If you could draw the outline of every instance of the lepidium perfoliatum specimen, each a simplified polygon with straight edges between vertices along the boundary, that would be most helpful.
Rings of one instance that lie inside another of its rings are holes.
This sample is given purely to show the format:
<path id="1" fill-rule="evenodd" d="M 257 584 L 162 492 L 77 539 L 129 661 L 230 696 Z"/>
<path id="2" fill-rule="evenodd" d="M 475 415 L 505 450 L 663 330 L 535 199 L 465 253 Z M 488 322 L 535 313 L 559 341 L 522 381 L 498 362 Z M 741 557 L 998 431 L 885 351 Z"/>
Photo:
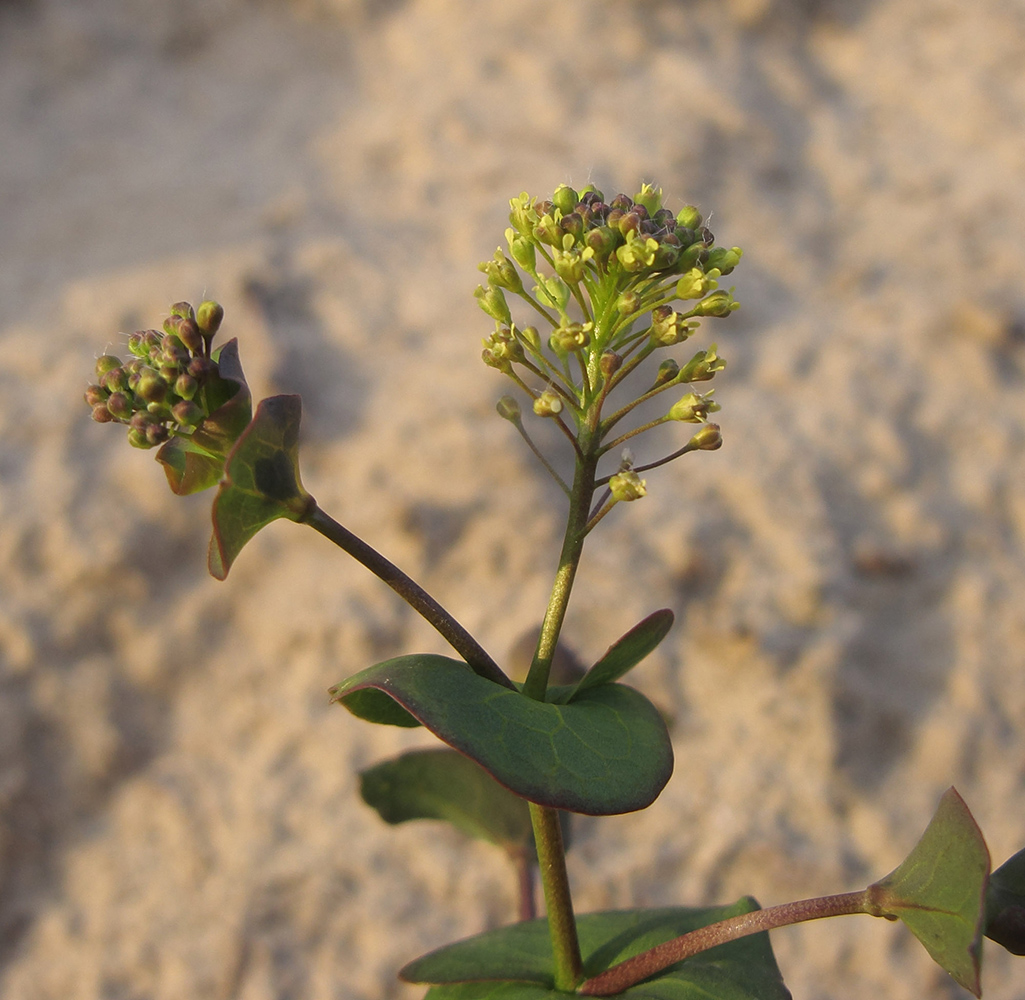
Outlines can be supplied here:
<path id="1" fill-rule="evenodd" d="M 359 718 L 378 724 L 426 727 L 448 747 L 405 754 L 362 772 L 361 796 L 389 823 L 438 818 L 506 850 L 519 877 L 519 922 L 437 950 L 405 966 L 403 979 L 429 985 L 433 1000 L 542 999 L 569 993 L 689 1000 L 781 1000 L 787 996 L 766 932 L 805 919 L 860 913 L 903 921 L 956 981 L 979 996 L 982 934 L 1020 955 L 1025 949 L 1025 854 L 1017 855 L 991 876 L 989 855 L 977 825 L 957 792 L 949 789 L 920 841 L 892 874 L 864 889 L 761 908 L 750 895 L 726 906 L 574 914 L 565 862 L 572 813 L 606 815 L 644 809 L 658 796 L 673 771 L 672 745 L 660 712 L 621 679 L 659 644 L 674 624 L 671 610 L 653 611 L 568 684 L 554 683 L 553 660 L 586 539 L 614 507 L 647 495 L 645 474 L 690 452 L 713 451 L 723 444 L 710 383 L 726 366 L 715 345 L 686 347 L 706 319 L 727 319 L 739 304 L 723 281 L 741 261 L 741 249 L 717 246 L 698 209 L 663 207 L 661 191 L 647 184 L 633 197 L 562 185 L 547 199 L 513 197 L 505 245 L 479 265 L 487 280 L 474 294 L 494 325 L 484 342 L 483 361 L 512 381 L 516 394 L 500 398 L 497 413 L 513 424 L 566 496 L 565 530 L 548 605 L 526 680 L 517 684 L 443 606 L 386 558 L 321 510 L 302 484 L 298 465 L 300 397 L 271 396 L 254 409 L 234 340 L 212 349 L 224 312 L 215 302 L 174 305 L 162 331 L 140 331 L 128 337 L 127 360 L 104 353 L 85 397 L 97 422 L 126 424 L 132 446 L 154 448 L 174 493 L 185 494 L 216 486 L 208 568 L 223 580 L 248 539 L 280 517 L 315 528 L 387 583 L 445 637 L 458 657 L 413 653 L 375 664 L 334 686 L 331 696 Z M 693 424 L 656 459 L 637 465 L 625 445 L 657 426 Z M 564 455 L 547 457 L 529 436 L 527 422 L 551 420 L 565 440 Z M 535 880 L 539 874 L 547 916 L 535 918 Z"/>

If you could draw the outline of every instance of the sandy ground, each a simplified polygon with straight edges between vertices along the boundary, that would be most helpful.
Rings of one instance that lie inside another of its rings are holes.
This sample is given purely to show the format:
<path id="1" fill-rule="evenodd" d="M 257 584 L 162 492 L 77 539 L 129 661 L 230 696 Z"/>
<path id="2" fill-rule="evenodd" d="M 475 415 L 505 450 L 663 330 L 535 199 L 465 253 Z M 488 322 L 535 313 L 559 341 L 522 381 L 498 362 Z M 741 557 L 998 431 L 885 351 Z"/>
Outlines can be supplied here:
<path id="1" fill-rule="evenodd" d="M 301 392 L 305 400 L 304 481 L 323 506 L 419 577 L 501 658 L 541 615 L 553 568 L 560 499 L 491 408 L 506 386 L 478 361 L 487 323 L 471 298 L 480 261 L 500 242 L 510 195 L 593 181 L 609 193 L 656 179 L 673 201 L 701 205 L 721 242 L 747 251 L 734 279 L 744 308 L 714 331 L 730 366 L 717 387 L 726 446 L 649 475 L 649 497 L 607 519 L 586 557 L 566 635 L 587 658 L 655 607 L 672 606 L 680 624 L 634 679 L 672 718 L 678 774 L 647 813 L 579 823 L 570 865 L 579 909 L 729 901 L 749 891 L 764 903 L 859 887 L 891 870 L 918 837 L 944 789 L 955 783 L 981 823 L 998 864 L 1025 842 L 1025 263 L 1025 5 L 1019 0 L 733 0 L 729 2 L 338 0 L 289 5 L 222 0 L 40 0 L 0 5 L 0 995 L 11 1000 L 368 1000 L 417 997 L 393 973 L 419 952 L 512 918 L 515 882 L 501 854 L 433 823 L 388 829 L 358 800 L 354 770 L 431 739 L 424 733 L 368 727 L 327 702 L 326 688 L 364 665 L 408 649 L 445 651 L 440 640 L 376 581 L 312 532 L 280 522 L 253 541 L 224 585 L 204 575 L 209 495 L 176 500 L 153 461 L 89 419 L 81 398 L 94 357 L 183 298 L 219 297 L 256 393 Z M 777 933 L 776 952 L 797 1000 L 964 996 L 899 927 L 857 918 Z M 1025 998 L 1025 967 L 989 946 L 983 984 L 991 1000 Z"/>

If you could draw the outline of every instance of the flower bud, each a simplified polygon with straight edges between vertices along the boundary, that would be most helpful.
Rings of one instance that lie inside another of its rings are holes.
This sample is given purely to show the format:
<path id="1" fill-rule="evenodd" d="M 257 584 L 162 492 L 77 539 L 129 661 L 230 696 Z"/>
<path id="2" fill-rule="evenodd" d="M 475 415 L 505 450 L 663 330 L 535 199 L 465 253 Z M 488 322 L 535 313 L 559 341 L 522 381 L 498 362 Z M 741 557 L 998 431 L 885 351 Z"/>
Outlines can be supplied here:
<path id="1" fill-rule="evenodd" d="M 541 340 L 537 329 L 533 326 L 528 326 L 522 330 L 518 331 L 520 339 L 535 354 L 539 353 L 541 349 Z"/>
<path id="2" fill-rule="evenodd" d="M 721 275 L 728 275 L 740 261 L 743 251 L 738 247 L 727 248 L 721 247 L 715 247 L 709 251 L 705 266 L 706 271 L 714 268 L 718 269 Z"/>
<path id="3" fill-rule="evenodd" d="M 659 366 L 652 389 L 672 381 L 676 378 L 680 371 L 679 366 L 675 360 L 670 358 L 663 361 Z"/>
<path id="4" fill-rule="evenodd" d="M 598 261 L 603 263 L 619 243 L 619 238 L 614 230 L 607 225 L 602 225 L 588 231 L 585 236 L 584 241 L 588 247 L 594 251 L 595 257 Z"/>
<path id="5" fill-rule="evenodd" d="M 155 446 L 165 442 L 170 438 L 170 433 L 164 425 L 159 423 L 149 425 L 145 432 L 146 440 L 150 445 Z"/>
<path id="6" fill-rule="evenodd" d="M 616 304 L 616 308 L 620 315 L 630 315 L 638 311 L 641 305 L 642 298 L 636 291 L 628 290 L 621 293 L 618 298 Z"/>
<path id="7" fill-rule="evenodd" d="M 511 362 L 505 356 L 499 357 L 491 348 L 485 348 L 481 356 L 484 363 L 488 366 L 507 374 L 512 370 Z"/>
<path id="8" fill-rule="evenodd" d="M 192 307 L 189 302 L 182 301 L 172 305 L 169 310 L 171 316 L 182 318 L 195 319 L 195 315 Z"/>
<path id="9" fill-rule="evenodd" d="M 126 420 L 132 415 L 132 406 L 129 397 L 123 392 L 113 392 L 106 402 L 106 406 L 111 415 L 115 418 L 121 420 Z"/>
<path id="10" fill-rule="evenodd" d="M 620 193 L 615 196 L 609 204 L 611 209 L 623 212 L 628 212 L 631 208 L 633 204 L 633 200 L 624 194 Z"/>
<path id="11" fill-rule="evenodd" d="M 100 381 L 102 386 L 109 392 L 124 391 L 129 388 L 128 375 L 122 367 L 114 367 L 107 370 L 103 375 Z"/>
<path id="12" fill-rule="evenodd" d="M 183 400 L 171 407 L 171 414 L 177 423 L 184 426 L 194 426 L 198 424 L 203 420 L 205 416 L 204 412 L 200 406 L 194 402 L 189 400 Z"/>
<path id="13" fill-rule="evenodd" d="M 686 206 L 677 213 L 676 220 L 679 225 L 695 231 L 702 226 L 703 218 L 700 212 L 692 205 Z"/>
<path id="14" fill-rule="evenodd" d="M 216 334 L 223 320 L 224 309 L 217 301 L 207 300 L 200 304 L 195 316 L 196 325 L 208 344 Z"/>
<path id="15" fill-rule="evenodd" d="M 114 421 L 115 417 L 110 413 L 105 403 L 97 403 L 92 408 L 92 419 L 97 422 L 101 423 Z"/>
<path id="16" fill-rule="evenodd" d="M 533 230 L 533 234 L 540 242 L 554 246 L 561 246 L 562 238 L 565 234 L 552 214 L 544 214 L 539 219 Z"/>
<path id="17" fill-rule="evenodd" d="M 717 356 L 716 345 L 712 345 L 707 351 L 700 351 L 683 367 L 677 379 L 682 383 L 688 383 L 711 380 L 717 372 L 725 368 L 726 362 Z"/>
<path id="18" fill-rule="evenodd" d="M 566 216 L 573 212 L 580 199 L 578 193 L 571 187 L 561 183 L 556 189 L 552 197 L 553 204 Z"/>
<path id="19" fill-rule="evenodd" d="M 563 402 L 559 395 L 553 390 L 545 390 L 533 401 L 533 409 L 535 414 L 541 417 L 553 417 L 559 414 L 563 408 Z"/>
<path id="20" fill-rule="evenodd" d="M 174 386 L 174 393 L 181 398 L 185 400 L 192 400 L 198 390 L 198 383 L 196 379 L 188 374 L 182 374 L 176 380 Z"/>
<path id="21" fill-rule="evenodd" d="M 95 373 L 98 381 L 102 381 L 104 375 L 113 369 L 121 367 L 121 360 L 116 356 L 104 354 L 97 359 L 95 365 Z"/>
<path id="22" fill-rule="evenodd" d="M 208 376 L 217 371 L 217 364 L 209 358 L 205 357 L 195 357 L 189 363 L 187 369 L 188 374 L 197 380 L 201 385 Z"/>
<path id="23" fill-rule="evenodd" d="M 638 233 L 640 229 L 641 219 L 639 214 L 631 210 L 622 215 L 618 222 L 618 229 L 623 236 L 628 238 L 632 235 Z"/>
<path id="24" fill-rule="evenodd" d="M 128 435 L 129 444 L 140 449 L 148 449 L 154 446 L 147 440 L 145 432 L 133 428 L 129 430 Z"/>
<path id="25" fill-rule="evenodd" d="M 549 340 L 549 344 L 553 351 L 560 355 L 577 352 L 584 349 L 590 342 L 590 331 L 593 325 L 592 323 L 583 324 L 575 322 L 562 325 L 554 331 Z"/>
<path id="26" fill-rule="evenodd" d="M 519 423 L 521 419 L 521 409 L 517 400 L 510 395 L 503 395 L 496 404 L 496 410 L 501 417 L 513 423 Z"/>
<path id="27" fill-rule="evenodd" d="M 580 201 L 593 205 L 595 202 L 604 202 L 604 197 L 601 191 L 597 189 L 594 185 L 589 183 L 582 188 L 579 193 Z"/>
<path id="28" fill-rule="evenodd" d="M 179 325 L 177 335 L 183 347 L 193 354 L 199 354 L 203 352 L 204 346 L 203 338 L 196 320 L 186 318 Z"/>
<path id="29" fill-rule="evenodd" d="M 478 286 L 474 294 L 484 312 L 500 323 L 510 325 L 512 321 L 510 312 L 501 288 Z"/>
<path id="30" fill-rule="evenodd" d="M 159 403 L 163 401 L 168 391 L 168 383 L 156 371 L 146 371 L 141 376 L 136 389 L 136 394 L 148 403 L 154 402 Z"/>
<path id="31" fill-rule="evenodd" d="M 688 447 L 695 450 L 718 450 L 722 445 L 723 441 L 719 425 L 709 422 L 691 437 Z"/>
<path id="32" fill-rule="evenodd" d="M 603 352 L 599 360 L 600 371 L 606 380 L 616 373 L 621 367 L 623 363 L 623 357 L 619 354 L 613 351 L 608 350 Z"/>
<path id="33" fill-rule="evenodd" d="M 700 423 L 706 420 L 709 413 L 718 411 L 721 407 L 714 401 L 710 399 L 711 393 L 703 394 L 689 393 L 677 401 L 670 409 L 667 415 L 669 419 L 685 422 Z"/>
<path id="34" fill-rule="evenodd" d="M 543 305 L 552 307 L 563 313 L 569 301 L 571 293 L 569 288 L 563 280 L 557 276 L 542 279 L 541 285 L 535 286 L 533 290 L 538 301 Z"/>
<path id="35" fill-rule="evenodd" d="M 644 497 L 646 493 L 646 480 L 642 480 L 634 470 L 626 470 L 613 475 L 610 479 L 608 485 L 613 497 L 616 501 L 632 501 Z"/>

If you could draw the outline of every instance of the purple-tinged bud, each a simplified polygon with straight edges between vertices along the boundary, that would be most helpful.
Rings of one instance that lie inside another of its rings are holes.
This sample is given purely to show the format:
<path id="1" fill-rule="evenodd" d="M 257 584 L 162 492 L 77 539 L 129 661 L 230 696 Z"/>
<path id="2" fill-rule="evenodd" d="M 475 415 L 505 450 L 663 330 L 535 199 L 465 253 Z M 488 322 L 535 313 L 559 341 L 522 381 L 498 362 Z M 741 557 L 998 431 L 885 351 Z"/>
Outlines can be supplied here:
<path id="1" fill-rule="evenodd" d="M 104 405 L 108 396 L 108 392 L 101 385 L 90 385 L 83 396 L 87 404 L 91 407 L 98 405 Z"/>
<path id="2" fill-rule="evenodd" d="M 128 396 L 122 392 L 115 392 L 111 394 L 106 403 L 107 409 L 114 418 L 121 420 L 127 420 L 132 414 L 133 410 L 131 402 Z"/>
<path id="3" fill-rule="evenodd" d="M 128 375 L 122 367 L 115 367 L 107 370 L 103 375 L 101 379 L 101 385 L 110 392 L 125 391 L 128 387 Z"/>
<path id="4" fill-rule="evenodd" d="M 192 400 L 198 390 L 198 381 L 190 375 L 186 374 L 182 374 L 176 380 L 174 386 L 174 391 L 176 395 L 185 400 Z"/>
<path id="5" fill-rule="evenodd" d="M 623 209 L 617 208 L 611 208 L 606 217 L 606 225 L 614 231 L 617 235 L 622 236 L 618 225 L 626 213 Z"/>
<path id="6" fill-rule="evenodd" d="M 155 371 L 148 371 L 143 373 L 136 388 L 136 394 L 148 403 L 155 402 L 159 403 L 163 401 L 168 391 L 168 382 Z"/>
<path id="7" fill-rule="evenodd" d="M 593 250 L 598 261 L 604 263 L 619 243 L 618 233 L 606 225 L 603 225 L 590 230 L 586 233 L 585 240 L 586 245 Z"/>
<path id="8" fill-rule="evenodd" d="M 637 203 L 631 204 L 630 212 L 637 215 L 643 225 L 646 222 L 650 223 L 650 217 L 647 209 L 643 204 Z"/>
<path id="9" fill-rule="evenodd" d="M 676 220 L 679 225 L 694 230 L 699 229 L 702 225 L 703 221 L 703 217 L 695 206 L 689 205 L 679 211 L 676 216 Z"/>
<path id="10" fill-rule="evenodd" d="M 560 396 L 554 390 L 545 390 L 533 401 L 533 409 L 535 414 L 541 417 L 555 417 L 563 410 L 563 402 Z"/>
<path id="11" fill-rule="evenodd" d="M 114 416 L 109 411 L 105 403 L 100 403 L 93 406 L 92 411 L 92 419 L 100 423 L 111 422 L 115 420 Z"/>
<path id="12" fill-rule="evenodd" d="M 641 295 L 635 291 L 628 290 L 621 293 L 618 298 L 616 304 L 616 308 L 620 315 L 631 315 L 640 309 L 642 301 Z"/>
<path id="13" fill-rule="evenodd" d="M 580 190 L 580 200 L 592 206 L 596 202 L 604 202 L 604 197 L 601 191 L 595 188 L 593 184 L 587 184 Z"/>
<path id="14" fill-rule="evenodd" d="M 177 335 L 184 347 L 190 352 L 194 354 L 201 354 L 204 349 L 204 340 L 196 320 L 186 318 L 183 320 L 179 326 Z"/>
<path id="15" fill-rule="evenodd" d="M 183 400 L 171 407 L 171 413 L 176 422 L 180 425 L 187 426 L 194 426 L 200 423 L 204 419 L 205 414 L 201 407 L 194 402 L 189 400 Z"/>
<path id="16" fill-rule="evenodd" d="M 667 241 L 667 240 L 660 242 L 658 248 L 655 253 L 653 265 L 656 270 L 667 270 L 673 268 L 677 262 L 680 255 L 680 249 Z"/>
<path id="17" fill-rule="evenodd" d="M 623 357 L 619 354 L 613 351 L 604 351 L 599 360 L 600 370 L 604 379 L 608 380 L 620 369 L 623 363 Z"/>
<path id="18" fill-rule="evenodd" d="M 510 395 L 503 395 L 496 404 L 496 410 L 501 417 L 515 424 L 520 422 L 521 418 L 521 409 L 517 400 Z"/>
<path id="19" fill-rule="evenodd" d="M 184 342 L 176 335 L 165 335 L 161 343 L 161 364 L 168 366 L 186 365 L 191 358 Z M 179 326 L 179 331 L 183 331 L 190 321 L 182 320 Z M 191 324 L 195 329 L 195 323 Z"/>
<path id="20" fill-rule="evenodd" d="M 571 236 L 575 242 L 582 239 L 584 231 L 584 221 L 581 215 L 574 211 L 564 215 L 559 224 L 564 233 Z"/>
<path id="21" fill-rule="evenodd" d="M 562 184 L 555 191 L 552 197 L 552 201 L 555 207 L 559 209 L 565 216 L 572 212 L 580 199 L 578 193 L 570 186 Z"/>
<path id="22" fill-rule="evenodd" d="M 195 319 L 198 328 L 208 346 L 219 329 L 224 317 L 224 309 L 217 301 L 207 300 L 200 304 L 196 312 Z"/>
<path id="23" fill-rule="evenodd" d="M 688 447 L 694 450 L 718 450 L 722 445 L 723 441 L 719 424 L 709 423 L 702 427 L 690 440 Z"/>
<path id="24" fill-rule="evenodd" d="M 134 429 L 144 434 L 149 427 L 158 422 L 155 417 L 145 410 L 137 410 L 132 416 L 129 421 L 129 425 Z"/>
<path id="25" fill-rule="evenodd" d="M 711 230 L 706 226 L 701 226 L 699 232 L 703 245 L 707 248 L 712 246 L 714 244 L 715 238 Z"/>
<path id="26" fill-rule="evenodd" d="M 632 501 L 644 497 L 646 493 L 646 480 L 642 480 L 634 470 L 626 470 L 613 475 L 610 479 L 608 485 L 613 498 L 617 501 Z"/>
<path id="27" fill-rule="evenodd" d="M 610 207 L 615 210 L 617 209 L 625 213 L 629 211 L 633 204 L 633 200 L 624 194 L 620 193 L 615 196 L 610 203 Z"/>
<path id="28" fill-rule="evenodd" d="M 145 341 L 145 331 L 136 331 L 129 336 L 128 343 L 128 348 L 131 353 L 139 358 L 145 358 L 148 354 L 148 347 Z"/>
<path id="29" fill-rule="evenodd" d="M 166 427 L 162 424 L 151 424 L 145 431 L 146 440 L 153 446 L 162 444 L 169 439 L 170 433 Z"/>
<path id="30" fill-rule="evenodd" d="M 162 325 L 163 330 L 166 335 L 170 335 L 177 336 L 178 329 L 182 321 L 182 317 L 176 315 L 172 315 L 165 319 Z"/>
<path id="31" fill-rule="evenodd" d="M 102 382 L 103 376 L 108 372 L 114 369 L 121 367 L 121 359 L 115 356 L 104 354 L 97 359 L 95 365 L 95 371 L 97 379 Z"/>
<path id="32" fill-rule="evenodd" d="M 674 232 L 676 224 L 674 214 L 668 209 L 663 207 L 652 213 L 651 217 L 654 224 L 660 229 L 664 229 L 670 232 Z"/>
<path id="33" fill-rule="evenodd" d="M 619 230 L 624 236 L 628 237 L 632 234 L 638 232 L 640 228 L 641 218 L 638 213 L 631 211 L 627 211 L 620 219 L 618 225 Z"/>
<path id="34" fill-rule="evenodd" d="M 198 357 L 192 359 L 189 363 L 187 369 L 188 374 L 197 380 L 202 385 L 209 375 L 217 371 L 217 364 L 212 359 L 204 357 Z"/>
<path id="35" fill-rule="evenodd" d="M 171 306 L 169 311 L 171 316 L 194 320 L 195 316 L 191 304 L 185 301 L 176 303 Z"/>

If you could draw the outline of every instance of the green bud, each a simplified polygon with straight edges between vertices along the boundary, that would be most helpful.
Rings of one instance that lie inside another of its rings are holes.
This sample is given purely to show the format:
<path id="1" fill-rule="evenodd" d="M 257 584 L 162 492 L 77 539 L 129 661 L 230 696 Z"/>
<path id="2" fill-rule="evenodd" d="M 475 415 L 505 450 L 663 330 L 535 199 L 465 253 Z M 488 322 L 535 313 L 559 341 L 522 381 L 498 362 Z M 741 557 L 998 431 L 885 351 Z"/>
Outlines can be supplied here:
<path id="1" fill-rule="evenodd" d="M 123 392 L 113 392 L 106 402 L 107 409 L 114 418 L 121 420 L 126 420 L 131 416 L 133 409 L 129 397 Z"/>
<path id="2" fill-rule="evenodd" d="M 136 389 L 136 394 L 148 403 L 154 402 L 159 403 L 163 401 L 168 391 L 168 383 L 155 371 L 146 371 L 141 376 Z"/>
<path id="3" fill-rule="evenodd" d="M 510 204 L 511 210 L 509 219 L 513 227 L 523 236 L 529 239 L 534 236 L 534 228 L 539 220 L 539 215 L 534 206 L 532 197 L 526 192 L 522 192 L 519 196 L 511 199 Z"/>
<path id="4" fill-rule="evenodd" d="M 501 417 L 515 424 L 520 422 L 521 418 L 521 409 L 517 400 L 510 395 L 503 395 L 496 404 L 496 410 Z"/>
<path id="5" fill-rule="evenodd" d="M 477 268 L 486 274 L 490 285 L 494 288 L 507 289 L 518 294 L 523 288 L 522 281 L 513 263 L 506 258 L 504 252 L 499 248 L 492 259 L 480 263 Z"/>
<path id="6" fill-rule="evenodd" d="M 695 450 L 716 450 L 720 448 L 723 442 L 721 432 L 719 425 L 713 423 L 709 423 L 702 427 L 690 440 L 688 447 Z"/>
<path id="7" fill-rule="evenodd" d="M 610 479 L 608 485 L 613 497 L 617 501 L 632 501 L 644 497 L 646 493 L 646 480 L 642 480 L 634 470 L 626 470 L 613 475 Z"/>
<path id="8" fill-rule="evenodd" d="M 701 268 L 694 267 L 683 273 L 676 286 L 676 296 L 682 300 L 699 299 L 708 292 L 717 287 L 717 282 L 711 277 L 707 276 Z"/>
<path id="9" fill-rule="evenodd" d="M 628 290 L 621 293 L 618 298 L 616 304 L 616 308 L 620 315 L 630 315 L 636 312 L 640 309 L 642 298 L 636 291 Z"/>
<path id="10" fill-rule="evenodd" d="M 195 322 L 208 345 L 218 331 L 223 320 L 224 309 L 217 301 L 207 300 L 201 303 L 196 313 Z"/>
<path id="11" fill-rule="evenodd" d="M 590 342 L 590 334 L 593 324 L 589 322 L 585 324 L 574 322 L 562 325 L 554 331 L 549 340 L 549 344 L 553 351 L 560 355 L 582 351 Z"/>
<path id="12" fill-rule="evenodd" d="M 522 341 L 532 353 L 537 354 L 541 351 L 541 340 L 537 329 L 533 326 L 528 326 L 522 330 L 518 331 L 519 337 Z"/>
<path id="13" fill-rule="evenodd" d="M 601 263 L 605 262 L 621 240 L 621 236 L 608 225 L 601 225 L 590 230 L 585 234 L 584 243 L 594 251 L 596 260 Z"/>
<path id="14" fill-rule="evenodd" d="M 573 212 L 580 199 L 578 193 L 570 186 L 562 184 L 555 191 L 552 197 L 553 204 L 561 211 L 564 216 L 568 215 Z"/>
<path id="15" fill-rule="evenodd" d="M 122 367 L 115 367 L 107 370 L 103 375 L 100 381 L 102 386 L 110 392 L 124 391 L 129 388 L 129 381 L 127 372 Z"/>
<path id="16" fill-rule="evenodd" d="M 634 203 L 639 204 L 644 206 L 650 216 L 653 216 L 661 208 L 662 200 L 662 189 L 645 183 L 639 192 L 634 196 Z"/>
<path id="17" fill-rule="evenodd" d="M 563 408 L 563 402 L 560 396 L 552 390 L 545 390 L 533 401 L 533 409 L 535 414 L 541 417 L 553 417 L 559 414 Z"/>
<path id="18" fill-rule="evenodd" d="M 104 405 L 109 395 L 107 391 L 101 385 L 90 385 L 87 389 L 84 395 L 85 402 L 91 407 L 99 405 Z"/>
<path id="19" fill-rule="evenodd" d="M 131 353 L 139 358 L 144 358 L 148 356 L 149 349 L 146 343 L 144 331 L 136 331 L 129 336 L 128 343 L 128 348 Z"/>
<path id="20" fill-rule="evenodd" d="M 733 297 L 731 291 L 719 290 L 712 293 L 697 303 L 693 310 L 693 314 L 714 317 L 726 317 L 741 306 Z"/>
<path id="21" fill-rule="evenodd" d="M 681 209 L 676 216 L 676 220 L 679 225 L 690 229 L 695 230 L 702 226 L 703 221 L 703 217 L 696 207 L 689 205 Z"/>
<path id="22" fill-rule="evenodd" d="M 532 273 L 536 268 L 536 249 L 534 243 L 526 237 L 517 233 L 513 228 L 508 228 L 505 232 L 511 255 L 514 261 L 525 270 Z"/>
<path id="23" fill-rule="evenodd" d="M 718 411 L 721 407 L 714 401 L 710 399 L 712 391 L 706 394 L 689 393 L 676 402 L 670 409 L 667 415 L 669 419 L 685 422 L 700 423 L 706 420 L 709 413 Z"/>
<path id="24" fill-rule="evenodd" d="M 129 444 L 140 449 L 151 449 L 153 446 L 147 439 L 145 432 L 133 428 L 129 430 L 128 435 Z"/>
<path id="25" fill-rule="evenodd" d="M 192 307 L 189 302 L 182 301 L 172 305 L 169 310 L 171 316 L 187 319 L 195 319 L 195 315 Z"/>
<path id="26" fill-rule="evenodd" d="M 721 247 L 716 247 L 709 250 L 705 265 L 705 270 L 718 269 L 721 275 L 728 275 L 740 261 L 743 251 L 738 247 L 727 248 Z"/>
<path id="27" fill-rule="evenodd" d="M 501 324 L 510 325 L 512 321 L 510 312 L 503 293 L 501 289 L 489 286 L 486 290 L 483 286 L 478 286 L 474 294 L 484 312 Z"/>
<path id="28" fill-rule="evenodd" d="M 118 357 L 111 355 L 104 354 L 97 359 L 95 365 L 95 373 L 98 381 L 102 381 L 104 375 L 111 370 L 121 367 L 122 362 Z"/>

